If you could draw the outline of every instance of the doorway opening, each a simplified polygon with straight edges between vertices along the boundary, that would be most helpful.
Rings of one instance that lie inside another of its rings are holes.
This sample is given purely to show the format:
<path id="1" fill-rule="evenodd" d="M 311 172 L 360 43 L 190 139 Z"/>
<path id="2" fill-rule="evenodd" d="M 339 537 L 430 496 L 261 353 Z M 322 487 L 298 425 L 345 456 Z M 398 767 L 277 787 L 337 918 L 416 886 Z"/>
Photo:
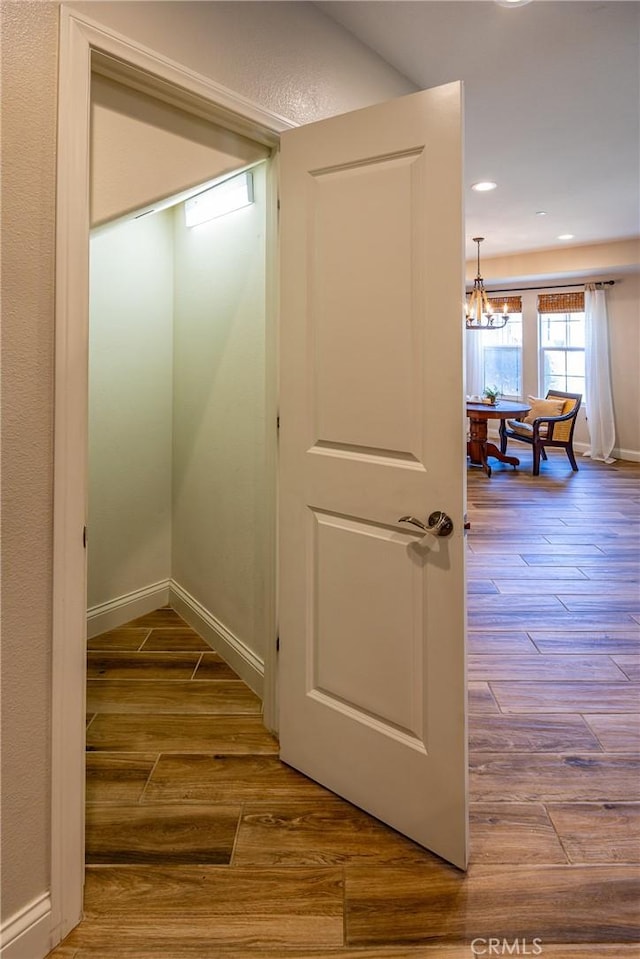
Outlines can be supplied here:
<path id="1" fill-rule="evenodd" d="M 462 571 L 461 533 L 429 562 L 407 562 L 408 533 L 396 529 L 399 513 L 421 511 L 427 495 L 454 497 L 456 515 L 461 512 L 460 443 L 463 437 L 455 403 L 430 426 L 423 414 L 446 389 L 461 396 L 458 369 L 428 371 L 422 361 L 425 334 L 425 283 L 456 310 L 460 291 L 460 85 L 445 88 L 328 120 L 325 125 L 293 133 L 298 145 L 293 170 L 285 156 L 282 246 L 285 264 L 282 302 L 282 394 L 288 464 L 296 481 L 282 511 L 293 534 L 281 540 L 289 586 L 281 595 L 292 601 L 287 628 L 294 631 L 313 580 L 300 585 L 299 516 L 311 505 L 321 526 L 324 578 L 317 578 L 332 615 L 350 589 L 332 561 L 345 536 L 357 551 L 348 573 L 357 573 L 363 559 L 373 567 L 378 548 L 403 591 L 385 587 L 388 599 L 403 605 L 403 676 L 409 677 L 415 707 L 408 719 L 399 684 L 394 689 L 404 733 L 398 737 L 398 716 L 384 704 L 376 711 L 358 689 L 342 691 L 330 682 L 329 722 L 348 726 L 357 759 L 359 735 L 366 727 L 373 756 L 381 736 L 387 749 L 404 753 L 403 778 L 410 781 L 417 762 L 448 772 L 455 803 L 446 803 L 453 860 L 466 862 L 462 604 L 444 603 L 444 578 L 457 593 Z M 85 649 L 79 662 L 78 637 L 85 632 L 84 552 L 76 537 L 84 522 L 86 421 L 87 249 L 88 141 L 86 122 L 88 46 L 92 43 L 111 56 L 106 69 L 129 73 L 132 55 L 138 75 L 180 107 L 186 89 L 195 89 L 196 112 L 222 101 L 222 109 L 248 119 L 240 129 L 245 136 L 260 126 L 264 143 L 272 147 L 284 125 L 202 82 L 178 76 L 178 69 L 148 55 L 74 22 L 65 23 L 74 43 L 64 51 L 60 137 L 60 236 L 57 382 L 63 385 L 57 406 L 56 491 L 56 596 L 54 686 L 54 813 L 60 817 L 53 853 L 57 897 L 65 890 L 61 930 L 77 917 L 79 852 L 77 794 L 80 703 L 81 696 L 63 703 L 59 692 L 70 684 L 64 665 L 71 660 L 74 685 L 85 672 Z M 338 469 L 335 498 L 309 497 L 299 481 L 303 454 L 319 469 Z M 310 447 L 303 432 L 311 399 L 312 358 L 322 366 L 319 415 L 322 429 Z M 439 655 L 424 655 L 431 668 L 412 674 L 413 650 L 425 615 Z M 340 296 L 341 310 L 335 310 L 325 291 L 340 292 L 354 272 L 368 298 L 362 309 L 353 310 L 349 296 Z M 437 326 L 431 342 L 435 353 L 457 355 L 460 331 L 454 326 Z M 388 645 L 389 630 L 372 616 L 362 588 L 352 618 L 365 612 L 382 649 Z M 366 365 L 352 363 L 353 351 L 333 348 L 332 343 L 358 342 L 366 330 Z M 438 435 L 447 436 L 429 471 L 415 465 Z M 364 784 L 353 766 L 361 806 L 379 815 L 376 787 L 360 799 Z M 452 228 L 437 238 L 424 225 L 453 214 Z M 429 753 L 421 739 L 424 697 L 429 699 Z M 455 620 L 456 645 L 443 643 L 445 614 Z M 444 181 L 448 205 L 446 211 L 426 184 Z M 371 508 L 377 482 L 386 490 L 385 507 Z M 439 830 L 442 797 L 434 798 L 432 829 Z M 326 644 L 331 674 L 338 659 L 336 642 Z M 302 679 L 297 690 L 305 692 L 305 674 L 282 669 L 286 679 Z M 294 644 L 283 643 L 282 661 L 293 665 Z M 370 783 L 390 778 L 370 762 Z M 413 283 L 413 266 L 428 263 L 428 272 Z M 309 175 L 322 180 L 321 189 L 306 190 Z M 413 803 L 404 810 L 413 821 L 414 793 L 399 791 Z M 338 636 L 329 614 L 325 640 Z M 338 709 L 339 697 L 359 708 Z M 314 624 L 305 615 L 301 636 Z M 435 717 L 442 735 L 436 750 Z M 365 396 L 367 417 L 357 417 Z M 352 401 L 345 419 L 342 398 Z M 371 155 L 362 156 L 362 143 L 369 144 Z M 71 774 L 63 786 L 63 771 L 71 765 Z M 323 335 L 319 359 L 316 333 Z M 354 390 L 353 375 L 357 368 L 359 388 Z M 317 271 L 310 283 L 308 263 Z M 62 733 L 72 732 L 69 747 Z M 354 663 L 361 652 L 352 648 Z"/>
<path id="2" fill-rule="evenodd" d="M 88 634 L 90 638 L 170 603 L 217 649 L 252 688 L 262 695 L 266 644 L 275 640 L 272 615 L 275 556 L 273 551 L 275 430 L 266 428 L 271 418 L 267 318 L 267 256 L 268 162 L 262 161 L 240 175 L 253 186 L 251 204 L 192 227 L 186 215 L 188 201 L 181 196 L 94 230 L 90 241 Z M 237 174 L 207 189 L 197 188 L 196 196 L 206 198 L 234 183 Z"/>

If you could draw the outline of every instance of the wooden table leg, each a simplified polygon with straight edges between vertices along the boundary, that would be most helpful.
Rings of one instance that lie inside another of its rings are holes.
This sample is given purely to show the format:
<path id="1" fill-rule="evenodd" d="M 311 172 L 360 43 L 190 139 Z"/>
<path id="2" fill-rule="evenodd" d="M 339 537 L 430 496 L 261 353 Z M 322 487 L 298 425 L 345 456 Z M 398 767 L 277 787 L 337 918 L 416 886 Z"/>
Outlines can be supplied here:
<path id="1" fill-rule="evenodd" d="M 491 476 L 491 469 L 487 461 L 487 419 L 470 417 L 470 437 L 467 446 L 467 450 L 471 465 L 476 466 L 480 466 L 484 469 L 488 476 Z"/>
<path id="2" fill-rule="evenodd" d="M 488 424 L 486 418 L 474 418 L 470 415 L 470 436 L 467 446 L 467 452 L 472 466 L 481 466 L 490 478 L 492 472 L 487 459 L 491 457 L 516 468 L 520 462 L 517 457 L 503 454 L 496 445 L 488 441 Z"/>
<path id="3" fill-rule="evenodd" d="M 515 468 L 520 464 L 520 460 L 516 457 L 507 455 L 502 453 L 499 448 L 492 443 L 488 442 L 486 445 L 486 457 L 490 456 L 497 459 L 502 462 L 511 465 Z"/>

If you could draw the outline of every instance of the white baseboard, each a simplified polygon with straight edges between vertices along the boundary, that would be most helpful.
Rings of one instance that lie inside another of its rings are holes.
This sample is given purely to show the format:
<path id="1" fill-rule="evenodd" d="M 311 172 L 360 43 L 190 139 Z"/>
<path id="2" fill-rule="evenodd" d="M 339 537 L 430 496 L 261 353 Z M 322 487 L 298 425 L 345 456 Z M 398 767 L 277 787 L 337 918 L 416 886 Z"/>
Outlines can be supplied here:
<path id="1" fill-rule="evenodd" d="M 264 661 L 259 657 L 240 639 L 236 636 L 222 623 L 179 584 L 171 579 L 169 591 L 169 603 L 198 633 L 211 646 L 214 651 L 218 652 L 240 677 L 256 694 L 262 698 L 264 686 Z"/>
<path id="2" fill-rule="evenodd" d="M 87 630 L 88 638 L 92 638 L 106 631 L 117 628 L 133 619 L 146 614 L 168 604 L 170 579 L 166 579 L 134 591 L 104 603 L 94 606 L 87 611 Z"/>
<path id="3" fill-rule="evenodd" d="M 616 459 L 624 460 L 632 462 L 640 462 L 640 451 L 620 448 L 614 448 L 611 455 Z"/>
<path id="4" fill-rule="evenodd" d="M 7 920 L 0 929 L 0 959 L 43 959 L 51 949 L 50 937 L 51 931 L 51 901 L 49 893 L 44 893 Z"/>

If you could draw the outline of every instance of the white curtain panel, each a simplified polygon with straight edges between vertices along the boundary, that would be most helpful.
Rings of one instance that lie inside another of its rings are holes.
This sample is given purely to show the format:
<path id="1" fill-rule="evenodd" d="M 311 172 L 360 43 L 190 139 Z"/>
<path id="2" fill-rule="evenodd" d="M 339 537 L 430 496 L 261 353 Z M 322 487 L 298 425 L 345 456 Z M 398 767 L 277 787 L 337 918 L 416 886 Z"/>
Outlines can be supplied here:
<path id="1" fill-rule="evenodd" d="M 615 426 L 611 386 L 607 308 L 605 290 L 596 288 L 592 283 L 585 286 L 585 371 L 586 375 L 585 394 L 586 411 L 590 440 L 590 447 L 583 455 L 608 463 L 614 462 L 611 453 L 615 444 Z"/>
<path id="2" fill-rule="evenodd" d="M 466 352 L 466 395 L 482 395 L 484 387 L 483 378 L 482 349 L 482 332 L 475 330 L 466 330 L 465 333 L 466 340 L 465 344 Z"/>

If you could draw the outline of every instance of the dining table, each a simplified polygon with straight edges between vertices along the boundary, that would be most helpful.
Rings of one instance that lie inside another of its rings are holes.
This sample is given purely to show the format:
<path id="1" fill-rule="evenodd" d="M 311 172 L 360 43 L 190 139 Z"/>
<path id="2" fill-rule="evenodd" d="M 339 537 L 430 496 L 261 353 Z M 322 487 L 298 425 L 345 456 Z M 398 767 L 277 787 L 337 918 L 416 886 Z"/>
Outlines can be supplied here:
<path id="1" fill-rule="evenodd" d="M 470 423 L 469 439 L 467 445 L 467 454 L 471 466 L 483 468 L 489 478 L 492 472 L 488 460 L 489 456 L 516 468 L 520 462 L 517 457 L 504 454 L 496 445 L 488 440 L 488 420 L 494 419 L 521 418 L 532 409 L 529 405 L 519 402 L 501 399 L 493 404 L 469 401 L 466 402 L 467 413 Z"/>

